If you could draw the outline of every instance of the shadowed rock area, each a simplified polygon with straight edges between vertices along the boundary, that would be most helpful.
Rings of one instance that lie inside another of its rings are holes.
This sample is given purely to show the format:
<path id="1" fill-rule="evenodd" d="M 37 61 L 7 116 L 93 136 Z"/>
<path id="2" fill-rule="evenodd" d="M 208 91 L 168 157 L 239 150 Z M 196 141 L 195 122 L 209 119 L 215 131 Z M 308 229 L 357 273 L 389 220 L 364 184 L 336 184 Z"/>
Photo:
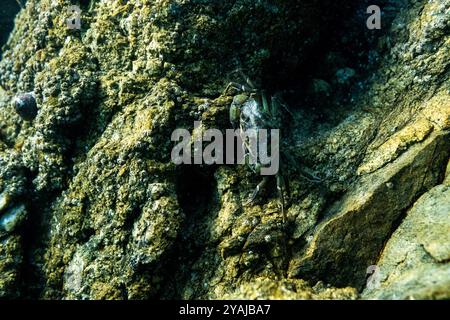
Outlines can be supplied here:
<path id="1" fill-rule="evenodd" d="M 15 27 L 1 54 L 0 68 L 0 298 L 81 299 L 405 299 L 413 298 L 450 299 L 449 223 L 450 93 L 450 0 L 378 1 L 383 13 L 382 30 L 368 30 L 366 25 L 368 1 L 301 0 L 169 1 L 81 1 L 81 30 L 67 28 L 68 8 L 75 0 L 29 0 L 16 18 Z M 216 128 L 224 132 L 231 127 L 228 110 L 237 92 L 224 90 L 230 81 L 246 84 L 240 70 L 260 89 L 285 101 L 281 121 L 282 172 L 287 188 L 284 220 L 274 176 L 270 178 L 254 203 L 245 203 L 262 178 L 245 165 L 176 165 L 171 162 L 172 132 L 181 127 L 193 132 L 195 121 L 202 121 L 201 129 Z M 34 119 L 25 119 L 18 114 L 16 97 L 31 92 L 39 109 Z M 376 273 L 368 279 L 370 266 L 377 266 Z"/>

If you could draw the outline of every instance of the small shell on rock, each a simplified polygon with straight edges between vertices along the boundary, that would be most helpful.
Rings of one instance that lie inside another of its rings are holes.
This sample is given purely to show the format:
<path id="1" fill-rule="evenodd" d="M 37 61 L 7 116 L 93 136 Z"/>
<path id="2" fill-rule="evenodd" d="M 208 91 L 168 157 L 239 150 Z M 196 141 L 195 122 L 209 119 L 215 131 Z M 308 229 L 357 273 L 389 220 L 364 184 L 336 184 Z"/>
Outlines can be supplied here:
<path id="1" fill-rule="evenodd" d="M 38 110 L 35 97 L 34 97 L 33 93 L 29 92 L 31 93 L 24 93 L 19 95 L 15 97 L 14 102 L 15 109 L 16 111 L 22 119 L 29 121 L 33 120 L 36 117 Z"/>

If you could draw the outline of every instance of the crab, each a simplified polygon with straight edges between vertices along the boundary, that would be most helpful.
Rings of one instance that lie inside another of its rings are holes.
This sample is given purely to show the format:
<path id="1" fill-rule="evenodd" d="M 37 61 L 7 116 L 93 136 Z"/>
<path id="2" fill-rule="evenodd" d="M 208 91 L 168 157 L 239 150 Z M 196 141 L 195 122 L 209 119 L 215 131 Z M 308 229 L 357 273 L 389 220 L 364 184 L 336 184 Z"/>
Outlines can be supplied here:
<path id="1" fill-rule="evenodd" d="M 264 90 L 258 90 L 251 80 L 246 77 L 246 81 L 244 85 L 234 82 L 229 83 L 224 92 L 226 95 L 232 88 L 239 93 L 234 97 L 229 109 L 229 118 L 234 129 L 240 129 L 240 132 L 249 132 L 249 129 L 254 129 L 254 133 L 261 129 L 279 129 L 282 125 L 282 109 L 290 114 L 290 112 L 282 102 L 278 95 L 271 96 L 269 101 Z M 283 219 L 284 224 L 286 221 L 286 203 L 285 199 L 286 193 L 286 184 L 282 173 L 280 169 L 275 175 L 276 184 L 279 201 L 279 205 Z M 248 200 L 244 204 L 245 207 L 254 203 L 258 195 L 268 183 L 272 176 L 264 176 L 258 184 Z M 242 146 L 246 159 L 251 156 L 255 159 L 257 159 L 249 145 L 249 138 L 248 135 L 242 137 Z M 257 161 L 249 164 L 246 160 L 247 164 L 255 174 L 259 174 L 264 165 Z"/>

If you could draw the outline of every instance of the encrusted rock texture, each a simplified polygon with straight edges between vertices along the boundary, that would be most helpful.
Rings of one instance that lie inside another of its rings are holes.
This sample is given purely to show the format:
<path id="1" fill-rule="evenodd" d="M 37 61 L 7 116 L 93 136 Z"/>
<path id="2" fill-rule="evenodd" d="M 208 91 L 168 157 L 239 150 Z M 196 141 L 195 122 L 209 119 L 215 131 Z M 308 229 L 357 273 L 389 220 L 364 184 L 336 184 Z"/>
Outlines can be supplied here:
<path id="1" fill-rule="evenodd" d="M 16 17 L 14 29 L 2 50 L 0 65 L 0 298 L 82 299 L 450 299 L 450 0 L 378 1 L 383 12 L 382 30 L 366 29 L 368 1 L 305 0 L 301 1 L 263 0 L 204 1 L 192 0 L 69 1 L 65 0 L 29 0 Z M 178 128 L 193 130 L 194 121 L 202 121 L 203 128 L 229 129 L 228 111 L 234 93 L 223 91 L 229 82 L 245 83 L 240 70 L 262 90 L 282 96 L 287 106 L 282 126 L 283 176 L 288 185 L 285 222 L 280 211 L 275 180 L 271 178 L 255 203 L 244 205 L 262 178 L 243 165 L 176 165 L 171 162 L 171 133 Z M 15 97 L 32 92 L 39 110 L 34 119 L 23 119 L 14 108 Z M 81 30 L 68 28 L 69 5 L 78 4 L 81 9 Z"/>

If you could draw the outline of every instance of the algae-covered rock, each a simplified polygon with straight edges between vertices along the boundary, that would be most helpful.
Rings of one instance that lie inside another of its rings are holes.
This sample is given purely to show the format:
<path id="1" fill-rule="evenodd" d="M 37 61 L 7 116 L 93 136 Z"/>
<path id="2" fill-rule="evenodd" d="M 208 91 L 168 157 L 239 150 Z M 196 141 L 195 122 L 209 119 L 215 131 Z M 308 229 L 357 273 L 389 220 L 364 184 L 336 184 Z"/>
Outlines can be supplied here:
<path id="1" fill-rule="evenodd" d="M 383 30 L 367 30 L 365 22 L 368 1 L 305 0 L 171 1 L 80 1 L 81 29 L 68 28 L 70 0 L 29 0 L 15 19 L 15 27 L 3 50 L 0 65 L 0 296 L 53 299 L 282 299 L 447 298 L 449 293 L 447 229 L 448 203 L 446 170 L 450 156 L 449 0 L 382 1 Z M 224 90 L 230 82 L 256 87 L 268 97 L 281 98 L 281 178 L 270 177 L 253 203 L 247 201 L 263 178 L 245 165 L 175 165 L 171 160 L 173 131 L 181 128 L 193 133 L 193 141 L 206 129 L 215 128 L 222 132 L 230 128 L 229 109 L 237 90 Z M 376 265 L 390 273 L 373 292 L 365 286 L 368 267 Z M 17 110 L 17 98 L 26 95 L 33 98 L 33 110 Z M 284 210 L 280 209 L 277 181 L 285 180 Z M 397 253 L 406 257 L 398 264 Z M 425 233 L 424 223 L 434 232 Z M 194 131 L 194 121 L 203 122 Z"/>

